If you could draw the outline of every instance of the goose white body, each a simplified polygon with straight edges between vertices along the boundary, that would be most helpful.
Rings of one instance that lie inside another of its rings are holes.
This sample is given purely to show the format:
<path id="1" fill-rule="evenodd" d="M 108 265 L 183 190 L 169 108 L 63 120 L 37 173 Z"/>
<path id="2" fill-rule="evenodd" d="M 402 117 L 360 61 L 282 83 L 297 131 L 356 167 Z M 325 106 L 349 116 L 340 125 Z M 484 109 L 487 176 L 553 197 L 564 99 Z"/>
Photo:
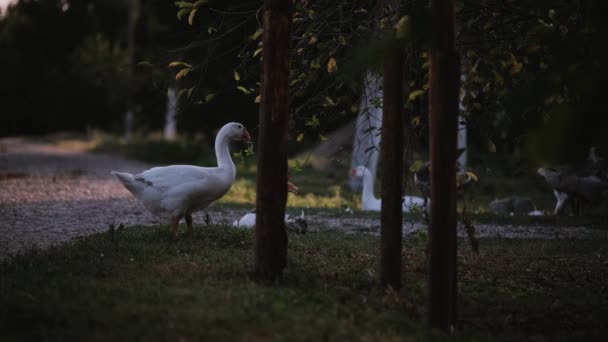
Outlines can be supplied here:
<path id="1" fill-rule="evenodd" d="M 236 169 L 229 152 L 229 145 L 231 141 L 249 141 L 249 135 L 244 127 L 237 123 L 228 123 L 221 128 L 216 138 L 215 149 L 218 167 L 202 167 L 190 165 L 175 165 L 160 167 L 155 167 L 135 175 L 127 173 L 111 171 L 135 197 L 152 213 L 162 218 L 168 218 L 174 220 L 178 220 L 183 217 L 204 209 L 213 202 L 225 195 L 231 187 L 235 179 Z"/>

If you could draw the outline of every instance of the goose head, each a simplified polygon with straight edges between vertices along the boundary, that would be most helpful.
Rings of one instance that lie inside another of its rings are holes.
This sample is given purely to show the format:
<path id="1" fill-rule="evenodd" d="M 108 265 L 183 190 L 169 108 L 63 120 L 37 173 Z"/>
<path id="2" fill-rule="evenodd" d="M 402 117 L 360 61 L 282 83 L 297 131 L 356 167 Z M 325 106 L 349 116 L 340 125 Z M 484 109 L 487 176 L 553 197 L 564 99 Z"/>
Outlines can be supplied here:
<path id="1" fill-rule="evenodd" d="M 240 123 L 236 122 L 232 122 L 223 126 L 218 135 L 218 136 L 222 135 L 226 136 L 229 140 L 234 141 L 238 141 L 247 144 L 251 141 L 250 135 L 246 128 Z"/>

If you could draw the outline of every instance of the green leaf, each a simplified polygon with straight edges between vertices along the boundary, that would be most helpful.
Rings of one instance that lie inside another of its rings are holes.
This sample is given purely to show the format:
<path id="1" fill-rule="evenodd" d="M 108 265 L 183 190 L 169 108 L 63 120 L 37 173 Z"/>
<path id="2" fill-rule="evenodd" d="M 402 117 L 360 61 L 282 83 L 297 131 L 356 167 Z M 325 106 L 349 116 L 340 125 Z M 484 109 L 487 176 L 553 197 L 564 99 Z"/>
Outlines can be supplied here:
<path id="1" fill-rule="evenodd" d="M 336 103 L 330 98 L 326 96 L 327 97 L 324 97 L 321 103 L 322 106 L 325 107 L 332 107 L 336 106 Z"/>
<path id="2" fill-rule="evenodd" d="M 292 79 L 290 82 L 290 86 L 294 86 L 296 84 L 300 81 L 300 78 L 295 78 L 297 79 Z"/>
<path id="3" fill-rule="evenodd" d="M 168 66 L 169 67 L 183 66 L 188 68 L 192 68 L 192 65 L 189 64 L 184 62 L 178 61 L 173 61 L 175 62 L 171 62 Z"/>
<path id="4" fill-rule="evenodd" d="M 197 8 L 204 4 L 208 3 L 208 0 L 200 0 L 196 1 L 193 5 L 194 8 Z"/>
<path id="5" fill-rule="evenodd" d="M 251 92 L 251 91 L 242 86 L 237 86 L 239 87 L 235 87 L 239 90 L 245 94 L 250 94 Z"/>
<path id="6" fill-rule="evenodd" d="M 213 93 L 209 93 L 211 94 L 206 95 L 205 100 L 206 103 L 208 103 L 217 95 Z"/>
<path id="7" fill-rule="evenodd" d="M 294 161 L 289 161 L 288 166 L 290 174 L 291 173 L 298 173 L 302 171 L 302 165 L 300 161 L 298 160 L 292 160 Z"/>
<path id="8" fill-rule="evenodd" d="M 258 39 L 263 33 L 263 29 L 262 28 L 258 28 L 249 38 L 254 41 Z"/>
<path id="9" fill-rule="evenodd" d="M 424 94 L 425 92 L 424 90 L 419 89 L 417 90 L 411 91 L 408 97 L 409 101 L 413 101 L 414 100 L 419 96 Z"/>
<path id="10" fill-rule="evenodd" d="M 312 128 L 316 128 L 316 127 L 320 126 L 320 122 L 317 116 L 316 115 L 312 115 L 314 116 L 304 124 L 307 126 L 308 126 Z"/>
<path id="11" fill-rule="evenodd" d="M 181 8 L 191 8 L 195 5 L 193 3 L 186 1 L 179 1 L 175 2 L 175 5 Z"/>
<path id="12" fill-rule="evenodd" d="M 249 156 L 250 156 L 254 154 L 253 145 L 254 144 L 249 144 L 247 148 L 247 149 L 244 150 L 244 155 L 248 157 Z"/>
<path id="13" fill-rule="evenodd" d="M 415 162 L 410 165 L 409 171 L 413 173 L 415 173 L 419 171 L 425 164 L 424 162 L 420 160 L 416 160 Z"/>
<path id="14" fill-rule="evenodd" d="M 181 8 L 177 13 L 177 19 L 180 20 L 193 9 L 189 8 Z"/>
<path id="15" fill-rule="evenodd" d="M 254 57 L 255 57 L 262 52 L 262 47 L 260 47 L 254 51 L 253 56 Z"/>
<path id="16" fill-rule="evenodd" d="M 332 73 L 336 71 L 337 69 L 337 63 L 335 58 L 331 57 L 328 62 L 327 65 L 327 69 L 328 73 Z"/>
<path id="17" fill-rule="evenodd" d="M 409 16 L 402 16 L 398 22 L 394 25 L 395 33 L 397 39 L 402 39 L 406 38 L 409 34 L 410 30 L 410 27 Z"/>
<path id="18" fill-rule="evenodd" d="M 305 134 L 301 133 L 297 136 L 296 141 L 299 143 L 303 141 L 304 135 Z"/>
<path id="19" fill-rule="evenodd" d="M 240 81 L 240 76 L 239 74 L 235 69 L 234 74 L 234 78 L 236 81 Z"/>
<path id="20" fill-rule="evenodd" d="M 178 92 L 177 97 L 180 98 L 186 93 L 187 93 L 188 89 L 186 88 L 182 89 L 181 88 Z"/>
<path id="21" fill-rule="evenodd" d="M 189 68 L 185 68 L 181 70 L 176 74 L 175 79 L 178 80 L 188 75 L 188 73 L 193 69 Z"/>
<path id="22" fill-rule="evenodd" d="M 210 36 L 213 32 L 217 32 L 217 31 L 214 27 L 210 26 L 209 26 L 207 30 L 207 31 Z"/>
<path id="23" fill-rule="evenodd" d="M 142 61 L 138 63 L 137 62 L 137 66 L 149 67 L 153 67 L 153 64 L 149 63 L 151 62 L 146 61 Z"/>

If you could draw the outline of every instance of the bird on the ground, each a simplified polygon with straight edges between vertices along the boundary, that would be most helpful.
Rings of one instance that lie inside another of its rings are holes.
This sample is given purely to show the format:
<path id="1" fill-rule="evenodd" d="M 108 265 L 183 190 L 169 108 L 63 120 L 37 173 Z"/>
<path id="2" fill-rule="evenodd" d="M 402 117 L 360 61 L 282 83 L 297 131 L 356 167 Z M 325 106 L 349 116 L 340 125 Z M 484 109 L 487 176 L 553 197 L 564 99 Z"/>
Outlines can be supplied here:
<path id="1" fill-rule="evenodd" d="M 575 201 L 581 201 L 587 204 L 595 204 L 608 196 L 608 183 L 596 175 L 579 176 L 563 168 L 544 168 L 540 167 L 537 171 L 552 188 L 557 201 L 554 210 L 554 214 L 560 214 L 564 210 L 566 203 L 571 203 L 576 206 Z M 578 213 L 578 208 L 574 208 L 575 215 Z"/>
<path id="2" fill-rule="evenodd" d="M 590 146 L 588 157 L 583 164 L 576 167 L 569 166 L 551 167 L 541 167 L 537 171 L 551 187 L 556 198 L 556 204 L 554 210 L 554 214 L 560 214 L 565 210 L 566 204 L 570 204 L 573 214 L 577 215 L 581 213 L 584 205 L 593 205 L 599 202 L 608 195 L 606 188 L 608 180 L 603 163 L 603 159 L 599 157 L 595 146 Z"/>
<path id="3" fill-rule="evenodd" d="M 357 166 L 351 170 L 351 175 L 354 176 L 361 177 L 363 182 L 362 193 L 362 210 L 367 211 L 381 211 L 381 199 L 376 198 L 374 192 L 374 178 L 371 172 L 364 166 Z M 406 195 L 402 197 L 402 212 L 411 212 L 418 208 L 423 208 L 424 204 L 424 199 L 420 197 Z"/>
<path id="4" fill-rule="evenodd" d="M 299 233 L 305 233 L 307 230 L 307 223 L 305 217 L 303 209 L 300 217 L 290 217 L 287 213 L 285 216 L 285 225 L 287 230 Z M 233 222 L 233 226 L 239 228 L 254 228 L 256 224 L 256 213 L 254 208 L 252 211 L 246 214 L 240 219 Z M 298 194 L 299 188 L 294 184 L 288 181 L 287 184 L 287 192 L 295 194 Z"/>
<path id="5" fill-rule="evenodd" d="M 223 126 L 218 132 L 215 142 L 215 151 L 217 162 L 217 167 L 202 167 L 190 165 L 173 165 L 161 167 L 155 167 L 135 175 L 128 173 L 111 171 L 133 195 L 152 213 L 164 219 L 169 220 L 174 238 L 179 237 L 179 221 L 185 217 L 188 229 L 188 235 L 192 236 L 192 213 L 200 211 L 206 208 L 213 202 L 225 195 L 231 187 L 235 179 L 236 173 L 236 167 L 231 158 L 229 147 L 231 142 L 241 142 L 246 144 L 250 142 L 250 136 L 243 124 L 232 122 Z"/>

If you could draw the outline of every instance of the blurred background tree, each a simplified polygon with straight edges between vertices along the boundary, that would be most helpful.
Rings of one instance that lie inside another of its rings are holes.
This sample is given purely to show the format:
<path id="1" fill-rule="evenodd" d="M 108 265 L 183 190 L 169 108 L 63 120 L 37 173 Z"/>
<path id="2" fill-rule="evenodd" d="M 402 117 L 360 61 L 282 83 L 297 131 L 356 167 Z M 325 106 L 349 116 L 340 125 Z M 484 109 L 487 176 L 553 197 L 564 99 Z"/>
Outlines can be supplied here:
<path id="1" fill-rule="evenodd" d="M 608 23 L 601 18 L 607 6 L 604 1 L 586 0 L 527 1 L 519 0 L 457 0 L 457 47 L 463 59 L 465 118 L 469 126 L 469 146 L 471 162 L 489 167 L 500 164 L 510 175 L 517 175 L 535 163 L 548 161 L 561 162 L 584 159 L 589 145 L 596 145 L 606 152 L 608 136 L 603 132 L 608 123 L 602 109 L 602 84 L 608 73 L 606 65 Z M 35 134 L 96 128 L 115 133 L 122 133 L 126 107 L 125 90 L 128 85 L 125 57 L 128 8 L 126 0 L 19 0 L 0 19 L 0 98 L 1 104 L 0 135 Z M 181 134 L 210 136 L 224 121 L 239 120 L 249 127 L 256 127 L 260 48 L 260 1 L 184 1 L 142 0 L 136 33 L 134 97 L 135 105 L 135 128 L 142 132 L 161 131 L 164 123 L 167 88 L 175 85 L 181 90 L 177 126 Z M 373 15 L 374 0 L 345 1 L 295 1 L 291 82 L 293 119 L 291 125 L 292 143 L 302 149 L 316 144 L 333 130 L 356 116 L 363 71 L 376 66 L 384 49 L 376 28 L 389 24 L 384 17 Z M 424 43 L 432 28 L 427 11 L 429 1 L 407 0 L 401 2 L 408 19 L 404 27 L 412 43 L 407 53 L 407 115 L 412 117 L 410 142 L 416 150 L 425 150 L 427 140 L 427 102 L 428 62 Z M 183 66 L 167 67 L 173 61 L 182 61 L 191 66 L 190 73 L 175 80 Z"/>
<path id="2" fill-rule="evenodd" d="M 128 8 L 124 0 L 46 0 L 32 1 L 22 0 L 11 6 L 0 20 L 0 96 L 3 114 L 0 120 L 0 135 L 27 134 L 39 134 L 60 131 L 81 131 L 87 128 L 95 128 L 117 132 L 122 125 L 126 102 L 124 95 L 128 85 L 125 49 Z M 167 62 L 167 49 L 190 39 L 187 32 L 181 33 L 175 20 L 173 5 L 161 0 L 148 0 L 143 2 L 141 18 L 136 33 L 136 61 Z M 136 69 L 134 86 L 137 105 L 136 118 L 141 128 L 158 129 L 163 125 L 164 105 L 168 75 L 167 70 L 148 70 L 144 64 Z"/>

